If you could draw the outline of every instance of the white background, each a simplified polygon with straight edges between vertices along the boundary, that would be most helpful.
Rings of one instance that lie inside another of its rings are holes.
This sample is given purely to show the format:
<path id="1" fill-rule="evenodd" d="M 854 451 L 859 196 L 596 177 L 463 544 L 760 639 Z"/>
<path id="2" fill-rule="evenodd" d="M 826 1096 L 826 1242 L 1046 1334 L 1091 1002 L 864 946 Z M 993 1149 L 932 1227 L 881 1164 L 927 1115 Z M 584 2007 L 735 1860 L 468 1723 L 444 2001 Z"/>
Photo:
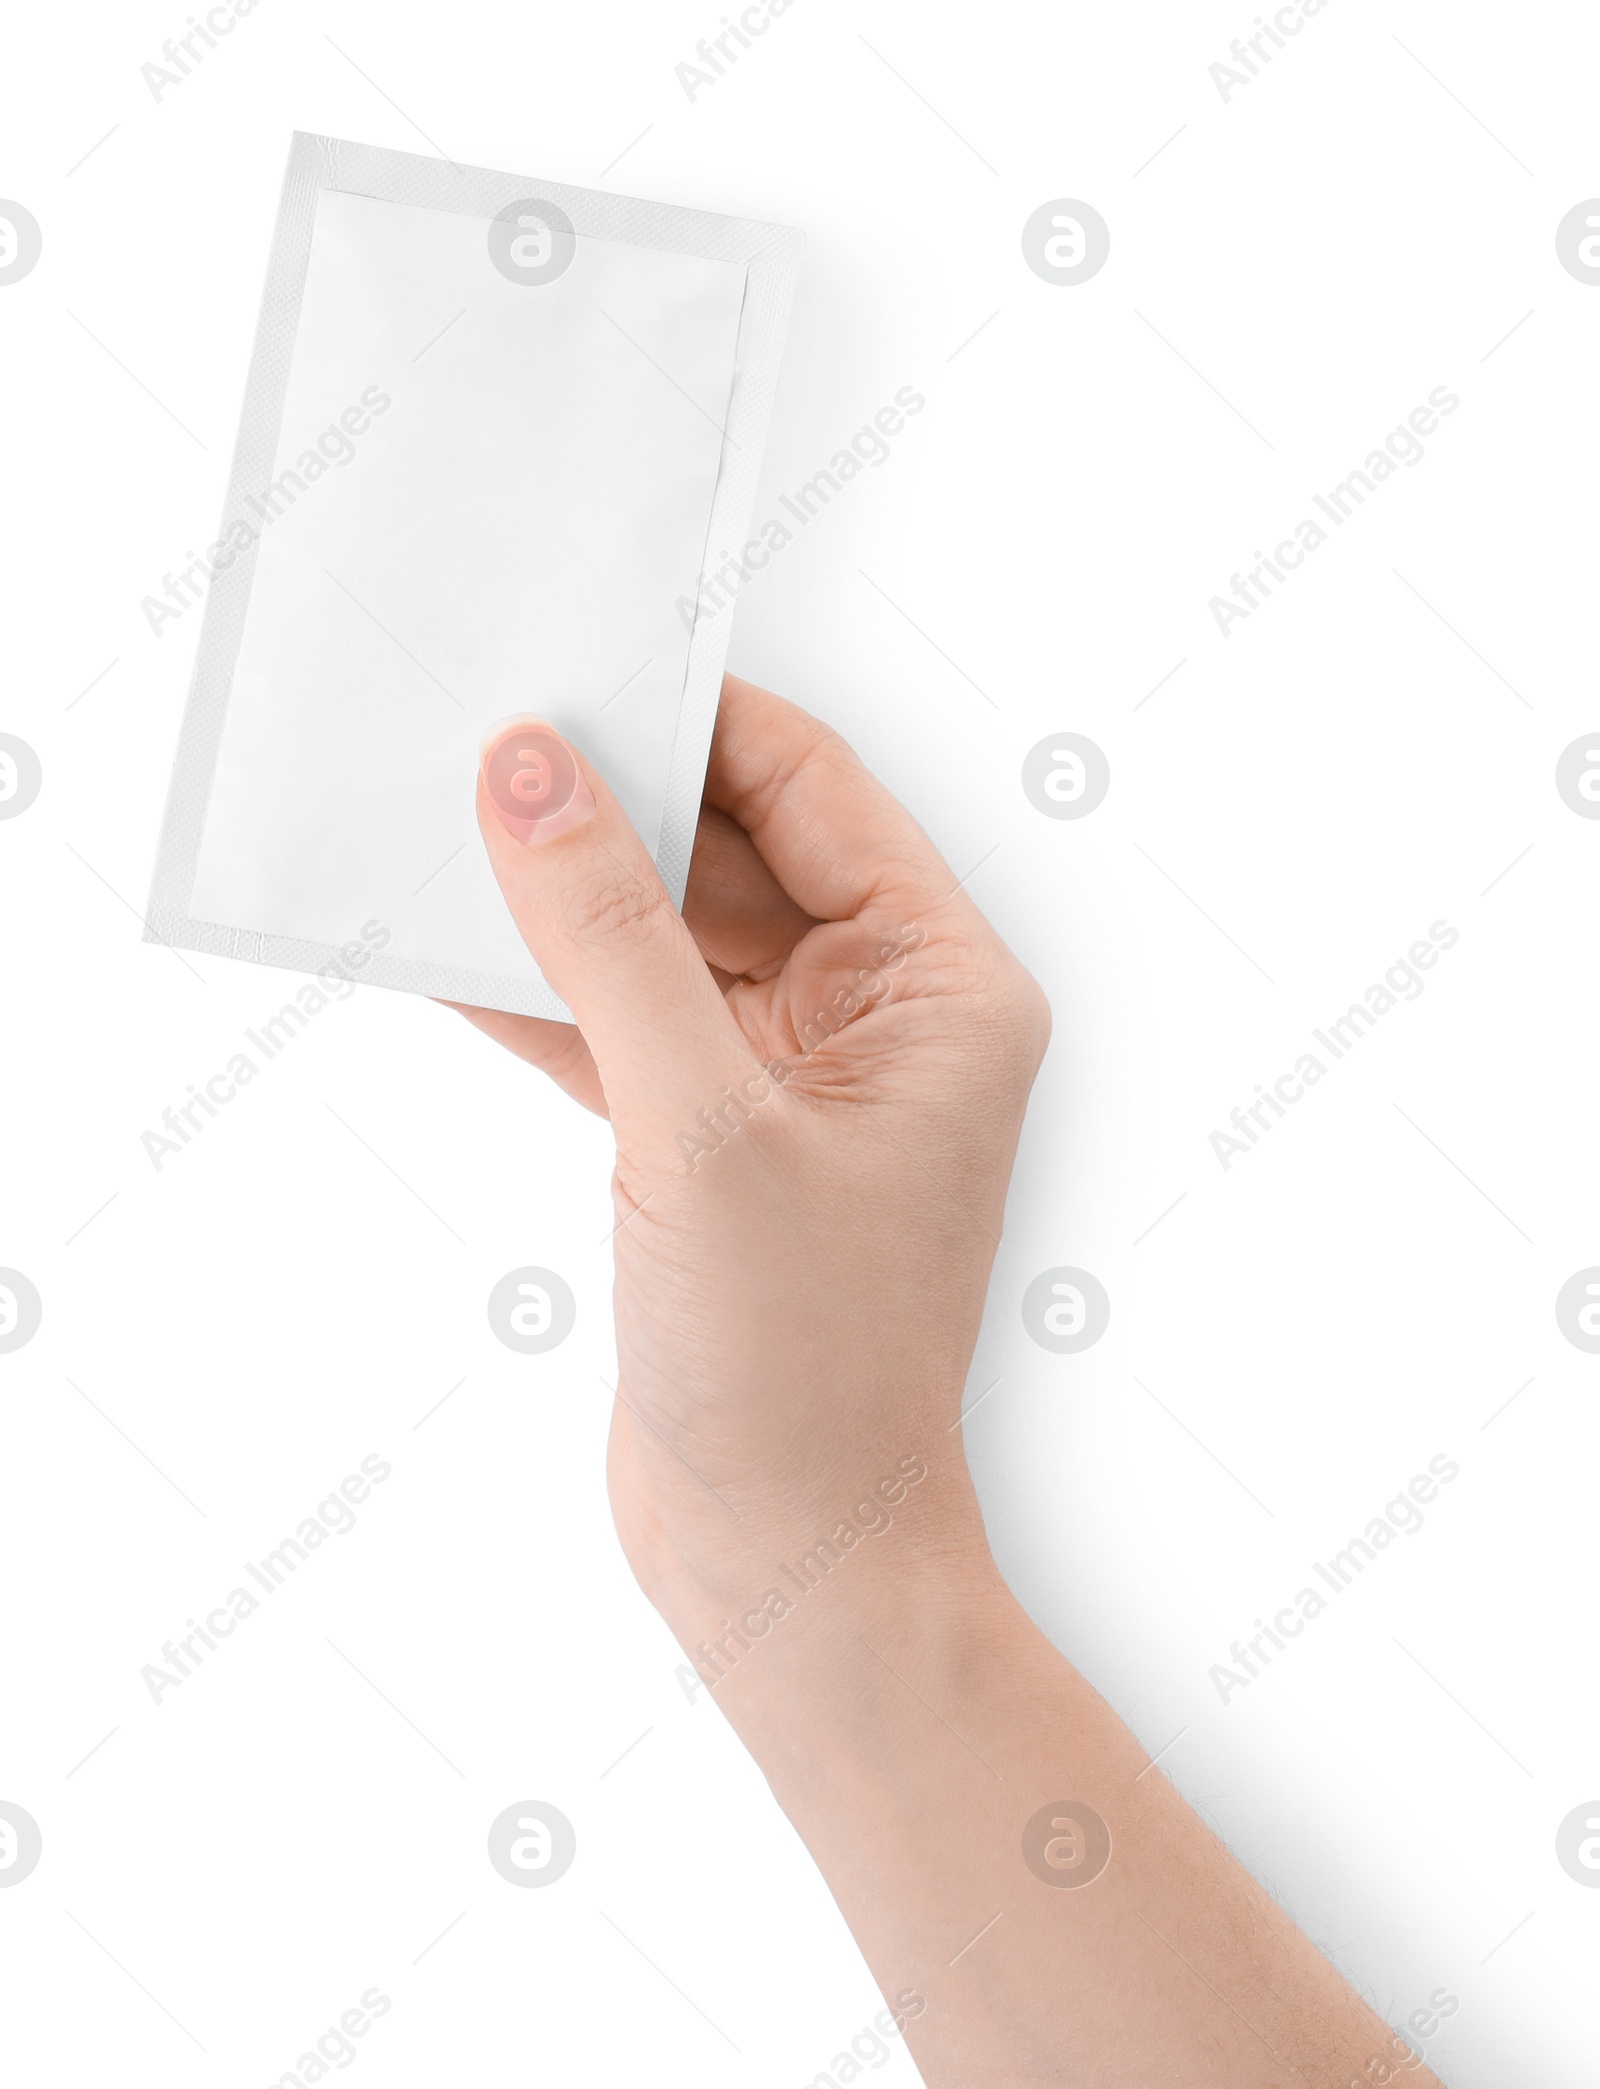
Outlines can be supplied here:
<path id="1" fill-rule="evenodd" d="M 973 1385 L 969 1441 L 999 1555 L 1036 1617 L 1163 1758 L 1181 1788 L 1383 2011 L 1398 2021 L 1444 1986 L 1461 2005 L 1426 2051 L 1452 2085 L 1590 2082 L 1600 1901 L 1556 1864 L 1557 1823 L 1599 1792 L 1593 1615 L 1598 1360 L 1562 1340 L 1551 1308 L 1563 1280 L 1597 1261 L 1595 824 L 1556 796 L 1556 756 L 1600 721 L 1593 657 L 1596 294 L 1557 265 L 1555 224 L 1600 187 L 1592 114 L 1600 30 L 1583 9 L 1333 0 L 1226 104 L 1207 74 L 1255 12 L 1199 0 L 1090 11 L 799 0 L 692 104 L 673 73 L 722 11 L 631 0 L 583 10 L 266 1 L 159 104 L 139 76 L 186 14 L 139 1 L 17 14 L 0 77 L 0 187 L 41 221 L 43 260 L 0 297 L 6 729 L 41 755 L 39 802 L 5 825 L 6 1185 L 0 1256 L 39 1286 L 43 1329 L 0 1363 L 4 1700 L 0 1792 L 41 1822 L 45 1859 L 0 1905 L 10 2071 L 31 2083 L 275 2082 L 373 1984 L 393 2006 L 357 2046 L 361 2079 L 796 2084 L 812 2079 L 882 2005 L 809 1859 L 621 1565 L 602 1493 L 609 1270 L 606 1130 L 429 1002 L 367 990 L 328 1010 L 159 1173 L 140 1140 L 290 995 L 291 977 L 143 945 L 138 924 L 199 615 L 151 633 L 139 605 L 216 525 L 289 132 L 299 127 L 803 227 L 808 247 L 758 519 L 909 383 L 928 406 L 747 591 L 730 664 L 836 721 L 940 841 L 980 901 L 1049 989 L 1058 1026 L 1030 1119 Z M 374 1451 L 394 1472 L 337 1540 L 157 1708 L 138 1671 Z M 1426 983 L 1226 1174 L 1208 1138 L 1439 918 L 1460 932 Z M 1443 383 L 1461 407 L 1261 612 L 1221 637 L 1206 604 Z M 1314 1628 L 1224 1706 L 1207 1672 L 1441 1452 L 1461 1475 Z M 543 1359 L 502 1348 L 483 1311 L 493 1281 L 527 1263 L 559 1269 L 579 1299 L 574 1335 Z M 1019 1322 L 1026 1283 L 1057 1263 L 1092 1269 L 1113 1301 L 1109 1333 L 1081 1357 L 1047 1355 Z M 483 1855 L 490 1818 L 533 1797 L 572 1817 L 579 1859 L 549 1891 L 513 1891 Z M 1111 225 L 1110 263 L 1081 288 L 1047 285 L 1021 259 L 1023 220 L 1058 197 L 1088 199 Z M 1064 729 L 1107 751 L 1111 794 L 1085 821 L 1048 821 L 1021 793 L 1023 755 Z"/>

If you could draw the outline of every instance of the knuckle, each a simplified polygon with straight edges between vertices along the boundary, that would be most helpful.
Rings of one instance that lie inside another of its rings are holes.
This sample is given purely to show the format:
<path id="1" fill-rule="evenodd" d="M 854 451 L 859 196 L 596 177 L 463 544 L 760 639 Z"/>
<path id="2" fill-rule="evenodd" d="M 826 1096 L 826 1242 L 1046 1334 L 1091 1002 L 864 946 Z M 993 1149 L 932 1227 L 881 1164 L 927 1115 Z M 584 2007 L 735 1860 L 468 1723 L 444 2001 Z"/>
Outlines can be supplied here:
<path id="1" fill-rule="evenodd" d="M 1036 1070 L 1047 1052 L 1053 1030 L 1053 1015 L 1048 997 L 1031 974 L 1024 971 L 1021 976 L 1021 986 L 1024 1005 L 1023 1013 L 1025 1029 Z"/>
<path id="2" fill-rule="evenodd" d="M 855 780 L 861 773 L 860 759 L 848 741 L 837 730 L 820 719 L 807 718 L 785 781 L 791 781 L 807 770 L 813 771 L 823 779 L 825 787 L 838 788 Z"/>
<path id="3" fill-rule="evenodd" d="M 1038 983 L 1021 964 L 1011 960 L 984 996 L 984 1029 L 994 1048 L 1011 1064 L 1022 1069 L 1029 1080 L 1036 1074 L 1050 1042 L 1053 1021 L 1049 1001 Z"/>
<path id="4" fill-rule="evenodd" d="M 571 896 L 565 915 L 565 927 L 574 940 L 637 944 L 652 941 L 670 926 L 671 907 L 663 890 L 619 866 L 598 879 L 585 884 Z"/>

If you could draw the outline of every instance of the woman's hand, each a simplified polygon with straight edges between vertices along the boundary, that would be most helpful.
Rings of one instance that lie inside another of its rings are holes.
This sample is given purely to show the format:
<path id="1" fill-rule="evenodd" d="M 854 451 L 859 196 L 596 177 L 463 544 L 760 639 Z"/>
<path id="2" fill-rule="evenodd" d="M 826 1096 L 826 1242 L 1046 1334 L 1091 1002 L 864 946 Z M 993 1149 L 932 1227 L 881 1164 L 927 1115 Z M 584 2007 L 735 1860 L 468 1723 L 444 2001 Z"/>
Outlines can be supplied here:
<path id="1" fill-rule="evenodd" d="M 920 831 L 833 733 L 776 697 L 727 680 L 683 917 L 602 779 L 534 720 L 498 732 L 486 753 L 477 806 L 488 854 L 519 929 L 578 1027 L 468 1010 L 472 1018 L 614 1123 L 619 1384 L 610 1445 L 611 1503 L 633 1569 L 756 1758 L 827 1878 L 932 2089 L 1084 2088 L 1329 2089 L 1431 2077 L 1189 1810 L 1122 1723 L 1031 1624 L 994 1570 L 962 1452 L 959 1415 L 1025 1103 L 1049 1033 L 1044 1000 Z"/>
<path id="2" fill-rule="evenodd" d="M 671 905 L 645 848 L 596 772 L 567 777 L 549 729 L 496 731 L 479 785 L 478 814 L 491 860 L 520 931 L 578 1027 L 479 1010 L 472 1018 L 612 1120 L 616 1136 L 616 1297 L 619 1373 L 610 1462 L 611 1498 L 622 1542 L 641 1584 L 692 1644 L 771 1592 L 778 1562 L 905 1503 L 896 1557 L 908 1573 L 952 1552 L 982 1558 L 982 1533 L 954 1425 L 976 1336 L 1024 1106 L 1050 1030 L 1043 995 L 985 922 L 925 835 L 831 730 L 779 698 L 726 680 L 683 917 Z M 573 794 L 542 821 L 530 796 L 544 762 L 550 797 Z M 909 1496 L 903 1468 L 926 1468 Z"/>

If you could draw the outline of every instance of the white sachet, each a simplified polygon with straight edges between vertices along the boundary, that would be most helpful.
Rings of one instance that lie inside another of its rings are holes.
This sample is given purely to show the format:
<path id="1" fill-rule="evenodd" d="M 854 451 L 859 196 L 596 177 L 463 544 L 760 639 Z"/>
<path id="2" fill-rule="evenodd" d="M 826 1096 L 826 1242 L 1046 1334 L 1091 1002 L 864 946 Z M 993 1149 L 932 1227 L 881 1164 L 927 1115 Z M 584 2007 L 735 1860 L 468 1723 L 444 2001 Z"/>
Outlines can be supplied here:
<path id="1" fill-rule="evenodd" d="M 513 711 L 545 716 L 599 766 L 681 901 L 730 620 L 696 612 L 701 574 L 744 538 L 799 246 L 794 233 L 319 139 L 295 139 L 226 511 L 210 552 L 211 592 L 155 880 L 150 931 L 162 941 L 316 970 L 364 930 L 365 980 L 509 1009 L 564 1016 L 518 936 L 483 856 L 472 807 L 484 729 Z"/>

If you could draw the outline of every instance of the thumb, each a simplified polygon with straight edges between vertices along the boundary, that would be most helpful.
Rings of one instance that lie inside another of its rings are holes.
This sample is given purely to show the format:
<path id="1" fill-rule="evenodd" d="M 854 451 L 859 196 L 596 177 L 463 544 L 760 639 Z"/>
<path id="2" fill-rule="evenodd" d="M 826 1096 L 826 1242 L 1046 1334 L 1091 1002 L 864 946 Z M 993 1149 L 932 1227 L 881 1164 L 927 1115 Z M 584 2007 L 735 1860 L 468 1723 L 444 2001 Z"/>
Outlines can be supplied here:
<path id="1" fill-rule="evenodd" d="M 654 1121 L 693 1126 L 698 1111 L 719 1101 L 722 1084 L 750 1071 L 754 1058 L 636 831 L 599 774 L 546 721 L 523 718 L 501 721 L 485 738 L 477 791 L 477 815 L 491 865 L 519 931 L 549 984 L 570 1008 L 594 1057 L 613 1120 L 642 1126 Z"/>

